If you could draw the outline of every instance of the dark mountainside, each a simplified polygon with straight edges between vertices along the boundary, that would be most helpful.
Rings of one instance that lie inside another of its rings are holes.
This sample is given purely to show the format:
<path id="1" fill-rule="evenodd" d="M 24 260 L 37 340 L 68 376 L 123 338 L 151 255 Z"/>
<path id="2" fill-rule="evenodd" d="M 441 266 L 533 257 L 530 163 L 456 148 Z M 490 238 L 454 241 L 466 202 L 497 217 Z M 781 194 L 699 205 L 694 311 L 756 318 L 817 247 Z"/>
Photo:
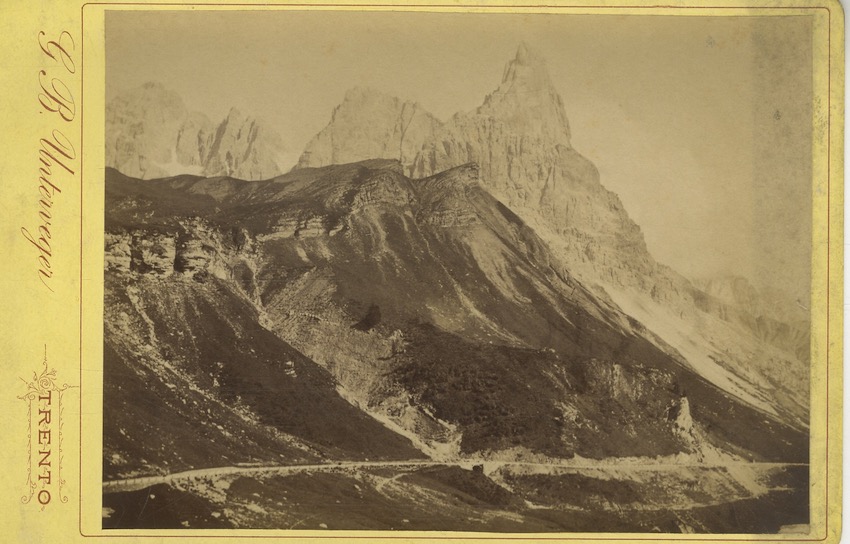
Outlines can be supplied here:
<path id="1" fill-rule="evenodd" d="M 285 359 L 294 359 L 293 372 L 301 376 L 321 373 L 312 360 L 327 370 L 359 404 L 384 414 L 414 433 L 421 426 L 436 433 L 419 437 L 436 443 L 453 426 L 462 434 L 461 451 L 467 453 L 521 446 L 553 457 L 668 454 L 697 451 L 706 444 L 743 451 L 758 459 L 805 461 L 807 453 L 799 432 L 725 394 L 641 337 L 641 326 L 587 292 L 529 228 L 481 187 L 476 166 L 461 167 L 423 180 L 406 179 L 394 161 L 374 161 L 297 172 L 265 182 L 187 178 L 147 181 L 130 180 L 111 170 L 107 182 L 109 246 L 106 253 L 110 274 L 122 278 L 141 303 L 111 303 L 109 308 L 142 311 L 153 324 L 144 335 L 171 349 L 184 371 L 221 377 L 214 385 L 195 380 L 228 400 L 250 388 L 228 374 L 234 363 L 249 377 L 270 366 L 283 374 Z M 677 429 L 672 414 L 682 402 L 686 398 L 697 429 Z M 292 353 L 269 360 L 251 352 L 266 338 Z M 250 326 L 257 332 L 226 351 L 225 331 L 241 340 Z M 259 360 L 253 373 L 237 355 L 245 350 Z M 224 308 L 220 324 L 211 309 Z M 259 375 L 250 384 L 266 383 Z M 253 410 L 265 409 L 257 399 Z"/>

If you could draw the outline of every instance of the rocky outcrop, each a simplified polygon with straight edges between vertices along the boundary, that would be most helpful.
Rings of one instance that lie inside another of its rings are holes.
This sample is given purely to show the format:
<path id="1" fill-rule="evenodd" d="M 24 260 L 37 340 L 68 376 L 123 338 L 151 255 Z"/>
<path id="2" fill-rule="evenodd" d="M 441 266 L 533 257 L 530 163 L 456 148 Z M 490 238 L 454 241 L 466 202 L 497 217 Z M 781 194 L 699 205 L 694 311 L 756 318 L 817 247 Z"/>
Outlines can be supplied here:
<path id="1" fill-rule="evenodd" d="M 176 242 L 174 238 L 165 234 L 153 233 L 149 235 L 135 238 L 134 243 L 131 247 L 131 260 L 130 264 L 131 270 L 143 274 L 151 274 L 161 276 L 171 275 L 174 271 L 174 264 L 176 256 Z"/>
<path id="2" fill-rule="evenodd" d="M 282 140 L 278 134 L 257 120 L 232 109 L 224 120 L 215 125 L 204 113 L 190 111 L 178 94 L 155 82 L 150 82 L 115 97 L 108 102 L 106 109 L 106 165 L 136 178 L 150 179 L 182 174 L 198 174 L 208 176 L 226 176 L 250 180 L 268 179 L 281 173 L 280 157 L 282 150 Z"/>
<path id="3" fill-rule="evenodd" d="M 245 295 L 252 299 L 257 295 L 254 273 L 258 266 L 255 242 L 244 230 L 237 229 L 224 233 L 200 219 L 185 220 L 172 232 L 161 232 L 140 228 L 106 234 L 104 270 L 114 274 L 162 278 L 177 277 L 202 282 L 211 276 L 225 280 L 233 280 Z"/>
<path id="4" fill-rule="evenodd" d="M 416 185 L 421 204 L 420 219 L 432 225 L 442 227 L 452 227 L 467 226 L 479 221 L 478 215 L 468 195 L 469 188 L 478 186 L 481 182 L 479 165 L 475 164 L 467 164 L 418 181 Z"/>
<path id="5" fill-rule="evenodd" d="M 310 238 L 332 233 L 334 230 L 326 226 L 327 220 L 324 216 L 317 216 L 295 217 L 284 215 L 279 220 L 277 224 L 273 226 L 269 234 L 260 234 L 258 239 L 266 240 L 297 237 L 298 238 Z"/>
<path id="6" fill-rule="evenodd" d="M 406 206 L 411 204 L 415 199 L 414 193 L 409 185 L 404 182 L 400 174 L 390 171 L 385 171 L 358 186 L 357 190 L 352 199 L 352 209 L 359 209 L 366 206 L 375 205 Z"/>
<path id="7" fill-rule="evenodd" d="M 579 388 L 596 396 L 612 398 L 621 402 L 648 401 L 652 395 L 656 395 L 658 389 L 669 389 L 675 386 L 675 379 L 670 373 L 643 368 L 628 368 L 610 361 L 591 359 L 582 366 L 581 381 Z"/>
<path id="8" fill-rule="evenodd" d="M 105 245 L 104 266 L 106 271 L 130 271 L 132 260 L 132 237 L 128 234 L 117 234 L 108 232 L 105 236 Z"/>
<path id="9" fill-rule="evenodd" d="M 684 436 L 692 436 L 694 428 L 694 422 L 691 414 L 689 401 L 684 395 L 674 407 L 672 411 L 675 415 L 674 420 L 674 425 L 677 432 Z"/>

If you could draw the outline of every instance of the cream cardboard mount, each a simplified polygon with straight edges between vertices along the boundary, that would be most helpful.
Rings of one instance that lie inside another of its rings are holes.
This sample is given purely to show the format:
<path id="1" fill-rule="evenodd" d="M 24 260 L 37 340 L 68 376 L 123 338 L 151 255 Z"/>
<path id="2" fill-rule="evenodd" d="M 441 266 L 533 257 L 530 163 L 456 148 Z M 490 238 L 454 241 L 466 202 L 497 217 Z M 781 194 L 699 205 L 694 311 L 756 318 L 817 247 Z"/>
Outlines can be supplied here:
<path id="1" fill-rule="evenodd" d="M 4 349 L 2 524 L 11 542 L 152 541 L 191 538 L 227 541 L 365 539 L 372 541 L 838 541 L 841 533 L 844 15 L 838 2 L 610 3 L 356 4 L 12 2 L 3 5 L 2 38 L 7 54 L 1 120 L 7 151 L 2 157 Z"/>

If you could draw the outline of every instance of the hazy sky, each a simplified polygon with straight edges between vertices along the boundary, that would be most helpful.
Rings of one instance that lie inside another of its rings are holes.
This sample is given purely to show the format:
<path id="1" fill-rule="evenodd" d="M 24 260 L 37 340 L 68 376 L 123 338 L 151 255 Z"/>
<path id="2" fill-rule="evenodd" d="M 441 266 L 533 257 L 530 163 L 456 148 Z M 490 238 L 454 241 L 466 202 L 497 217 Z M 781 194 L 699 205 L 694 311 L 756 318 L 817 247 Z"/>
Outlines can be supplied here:
<path id="1" fill-rule="evenodd" d="M 274 125 L 283 137 L 287 155 L 293 165 L 308 140 L 328 123 L 332 110 L 351 86 L 369 86 L 417 102 L 441 119 L 476 107 L 499 84 L 505 65 L 523 39 L 543 55 L 570 119 L 573 146 L 598 166 L 604 184 L 619 195 L 632 218 L 641 226 L 651 252 L 660 261 L 691 277 L 738 274 L 761 284 L 781 288 L 797 296 L 808 292 L 810 229 L 811 148 L 811 20 L 805 17 L 698 17 L 316 12 L 115 12 L 107 12 L 107 97 L 150 80 L 159 81 L 181 94 L 188 107 L 220 120 L 233 105 Z"/>

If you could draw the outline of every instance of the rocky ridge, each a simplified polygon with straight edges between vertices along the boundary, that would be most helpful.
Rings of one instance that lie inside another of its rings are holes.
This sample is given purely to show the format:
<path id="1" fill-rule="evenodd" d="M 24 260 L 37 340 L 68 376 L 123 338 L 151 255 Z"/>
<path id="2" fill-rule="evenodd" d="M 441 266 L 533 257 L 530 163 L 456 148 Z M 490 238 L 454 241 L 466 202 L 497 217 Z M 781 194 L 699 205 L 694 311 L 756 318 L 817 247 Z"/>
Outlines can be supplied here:
<path id="1" fill-rule="evenodd" d="M 767 448 L 773 437 L 796 432 L 730 399 L 691 370 L 644 340 L 642 326 L 584 287 L 525 223 L 483 188 L 478 166 L 466 165 L 418 181 L 404 176 L 397 161 L 376 161 L 299 170 L 276 179 L 249 183 L 217 178 L 182 177 L 149 181 L 131 180 L 111 170 L 107 183 L 109 206 L 106 268 L 117 297 L 123 286 L 151 291 L 136 293 L 138 300 L 166 300 L 188 290 L 217 307 L 234 296 L 249 303 L 257 326 L 269 331 L 334 377 L 338 394 L 433 458 L 454 458 L 479 452 L 504 452 L 517 445 L 547 457 L 700 454 L 717 447 L 748 456 L 803 455 L 778 446 Z M 766 433 L 753 443 L 735 438 L 734 426 L 756 426 Z M 167 310 L 158 308 L 146 318 L 156 325 Z M 282 375 L 307 372 L 280 362 Z M 176 321 L 167 330 L 178 333 L 182 326 Z"/>

